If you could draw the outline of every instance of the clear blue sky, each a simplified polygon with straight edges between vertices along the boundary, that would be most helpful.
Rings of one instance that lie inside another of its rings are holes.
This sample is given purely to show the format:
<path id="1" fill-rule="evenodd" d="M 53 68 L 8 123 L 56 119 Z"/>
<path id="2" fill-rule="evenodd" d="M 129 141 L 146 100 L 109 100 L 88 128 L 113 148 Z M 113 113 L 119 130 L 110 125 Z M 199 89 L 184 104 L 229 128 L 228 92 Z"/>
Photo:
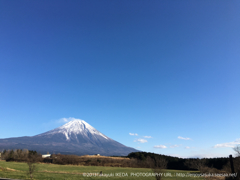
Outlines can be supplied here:
<path id="1" fill-rule="evenodd" d="M 144 151 L 183 157 L 202 157 L 227 156 L 233 152 L 232 147 L 240 142 L 239 126 L 240 122 L 240 1 L 236 0 L 180 0 L 115 0 L 89 0 L 85 1 L 39 0 L 34 1 L 0 0 L 0 138 L 27 136 L 35 135 L 57 127 L 63 124 L 59 119 L 72 117 L 84 120 L 101 132 L 113 139 L 127 145 Z M 152 136 L 148 138 L 143 136 Z"/>

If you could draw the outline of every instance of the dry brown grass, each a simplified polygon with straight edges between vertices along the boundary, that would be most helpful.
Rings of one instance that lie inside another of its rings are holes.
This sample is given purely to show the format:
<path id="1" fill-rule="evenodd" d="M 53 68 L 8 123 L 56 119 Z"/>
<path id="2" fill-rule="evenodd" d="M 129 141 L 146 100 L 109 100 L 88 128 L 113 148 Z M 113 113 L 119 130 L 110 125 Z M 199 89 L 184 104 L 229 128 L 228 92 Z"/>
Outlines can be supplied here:
<path id="1" fill-rule="evenodd" d="M 8 168 L 4 168 L 0 167 L 1 170 L 3 171 L 7 170 L 8 171 L 13 171 L 20 172 L 20 170 L 17 170 L 13 169 L 6 167 Z"/>
<path id="2" fill-rule="evenodd" d="M 100 155 L 101 156 L 95 155 L 83 155 L 85 156 L 80 156 L 81 159 L 81 157 L 94 158 L 101 158 L 114 159 L 119 159 L 130 160 L 130 158 L 118 157 L 102 156 Z"/>

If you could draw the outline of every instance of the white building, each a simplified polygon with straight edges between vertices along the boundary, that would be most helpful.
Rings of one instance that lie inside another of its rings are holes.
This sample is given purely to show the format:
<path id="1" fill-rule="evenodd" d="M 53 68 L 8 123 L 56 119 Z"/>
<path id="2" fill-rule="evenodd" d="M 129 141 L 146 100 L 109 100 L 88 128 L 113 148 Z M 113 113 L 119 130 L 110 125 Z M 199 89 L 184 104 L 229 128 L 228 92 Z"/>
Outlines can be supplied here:
<path id="1" fill-rule="evenodd" d="M 51 154 L 44 154 L 46 155 L 42 155 L 42 159 L 43 158 L 51 157 Z"/>

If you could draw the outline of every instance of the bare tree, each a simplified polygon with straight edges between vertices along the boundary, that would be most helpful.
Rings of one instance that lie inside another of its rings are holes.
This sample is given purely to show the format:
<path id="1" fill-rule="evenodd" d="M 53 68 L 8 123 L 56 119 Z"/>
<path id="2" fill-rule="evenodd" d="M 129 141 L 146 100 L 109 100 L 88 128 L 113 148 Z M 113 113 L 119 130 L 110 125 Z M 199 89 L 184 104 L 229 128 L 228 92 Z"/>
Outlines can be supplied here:
<path id="1" fill-rule="evenodd" d="M 232 149 L 236 152 L 236 156 L 233 161 L 235 171 L 237 174 L 237 178 L 236 176 L 235 180 L 240 180 L 240 145 L 237 146 Z"/>
<path id="2" fill-rule="evenodd" d="M 232 149 L 236 152 L 236 154 L 239 158 L 240 154 L 240 145 L 237 146 Z"/>
<path id="3" fill-rule="evenodd" d="M 2 159 L 5 160 L 8 158 L 10 151 L 9 150 L 5 150 L 2 155 Z"/>
<path id="4" fill-rule="evenodd" d="M 162 157 L 156 157 L 156 156 L 152 158 L 151 157 L 147 157 L 146 162 L 146 166 L 151 168 L 155 174 L 155 176 L 156 180 L 161 180 L 162 176 L 162 170 L 166 168 L 167 168 L 167 163 L 168 163 L 166 159 Z"/>
<path id="5" fill-rule="evenodd" d="M 206 168 L 206 159 L 202 159 L 196 158 L 198 159 L 190 159 L 186 160 L 185 165 L 190 168 L 192 169 L 196 169 L 202 173 L 204 173 Z"/>
<path id="6" fill-rule="evenodd" d="M 33 174 L 36 170 L 37 155 L 35 155 L 29 154 L 27 161 L 28 167 L 28 173 L 31 179 L 33 178 Z"/>

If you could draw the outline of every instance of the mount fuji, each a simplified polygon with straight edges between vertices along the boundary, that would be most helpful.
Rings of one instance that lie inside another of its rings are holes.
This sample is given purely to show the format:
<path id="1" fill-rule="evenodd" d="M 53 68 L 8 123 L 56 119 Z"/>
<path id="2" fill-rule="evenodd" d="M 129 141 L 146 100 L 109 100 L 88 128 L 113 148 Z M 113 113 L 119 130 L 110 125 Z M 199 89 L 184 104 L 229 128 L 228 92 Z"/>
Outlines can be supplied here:
<path id="1" fill-rule="evenodd" d="M 99 154 L 107 156 L 125 156 L 132 152 L 137 152 L 138 150 L 124 145 L 108 137 L 97 130 L 90 125 L 86 122 L 82 120 L 74 120 L 69 122 L 64 125 L 57 128 L 38 135 L 29 137 L 29 136 L 20 137 L 12 138 L 0 139 L 0 150 L 7 149 L 24 149 L 35 150 L 41 153 L 56 153 L 67 154 L 84 155 Z"/>

